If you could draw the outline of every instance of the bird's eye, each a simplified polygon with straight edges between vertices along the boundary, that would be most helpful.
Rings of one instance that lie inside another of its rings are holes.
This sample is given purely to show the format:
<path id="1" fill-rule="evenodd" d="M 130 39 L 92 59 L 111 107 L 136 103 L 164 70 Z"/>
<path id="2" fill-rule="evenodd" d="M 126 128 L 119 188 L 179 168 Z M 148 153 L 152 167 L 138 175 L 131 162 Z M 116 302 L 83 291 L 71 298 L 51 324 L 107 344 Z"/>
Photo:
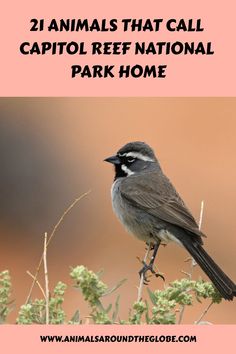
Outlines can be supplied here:
<path id="1" fill-rule="evenodd" d="M 135 158 L 130 156 L 131 157 L 127 157 L 127 161 L 130 163 L 134 162 L 135 160 Z"/>

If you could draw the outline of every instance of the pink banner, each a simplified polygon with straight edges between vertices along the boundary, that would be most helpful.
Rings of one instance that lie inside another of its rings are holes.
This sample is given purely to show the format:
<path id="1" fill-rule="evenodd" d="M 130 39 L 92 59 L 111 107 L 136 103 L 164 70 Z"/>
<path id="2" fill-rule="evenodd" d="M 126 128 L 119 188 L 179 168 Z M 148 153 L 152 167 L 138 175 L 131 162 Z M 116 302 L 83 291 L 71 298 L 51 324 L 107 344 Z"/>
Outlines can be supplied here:
<path id="1" fill-rule="evenodd" d="M 77 326 L 2 326 L 0 334 L 1 338 L 1 346 L 6 353 L 13 353 L 21 351 L 27 354 L 35 353 L 40 354 L 45 352 L 48 354 L 68 353 L 72 354 L 81 352 L 86 353 L 114 353 L 127 352 L 131 351 L 137 354 L 147 351 L 151 354 L 154 353 L 179 353 L 183 354 L 187 353 L 198 354 L 206 351 L 218 354 L 224 352 L 226 348 L 230 348 L 230 343 L 233 343 L 235 332 L 235 327 L 226 325 L 214 326 L 154 326 L 113 326 L 79 325 Z"/>
<path id="2" fill-rule="evenodd" d="M 205 96 L 235 96 L 236 71 L 235 66 L 236 59 L 235 38 L 235 0 L 219 1 L 207 1 L 200 0 L 195 3 L 183 0 L 177 2 L 167 1 L 159 3 L 155 1 L 141 2 L 130 2 L 122 0 L 111 5 L 109 0 L 76 2 L 42 1 L 38 3 L 26 0 L 19 2 L 5 2 L 1 17 L 1 96 Z M 75 19 L 74 23 L 70 22 L 67 29 L 60 30 L 61 20 Z M 78 19 L 87 21 L 80 30 L 76 27 Z M 101 42 L 101 46 L 92 46 L 92 42 Z M 56 23 L 51 22 L 55 19 Z"/>

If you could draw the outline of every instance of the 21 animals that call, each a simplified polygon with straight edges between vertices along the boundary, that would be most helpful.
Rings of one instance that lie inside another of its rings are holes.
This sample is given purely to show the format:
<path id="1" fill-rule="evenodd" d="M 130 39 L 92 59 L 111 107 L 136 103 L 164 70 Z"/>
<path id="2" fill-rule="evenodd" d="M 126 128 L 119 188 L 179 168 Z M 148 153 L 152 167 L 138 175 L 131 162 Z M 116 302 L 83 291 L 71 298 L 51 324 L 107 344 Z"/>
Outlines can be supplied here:
<path id="1" fill-rule="evenodd" d="M 138 32 L 143 31 L 158 32 L 161 28 L 165 22 L 166 29 L 171 32 L 177 32 L 181 31 L 188 32 L 200 32 L 205 31 L 201 23 L 201 19 L 168 19 L 165 21 L 161 18 L 155 19 L 122 19 L 119 21 L 116 19 L 100 19 L 102 20 L 94 19 L 65 19 L 53 19 L 49 20 L 49 22 L 44 19 L 31 19 L 32 26 L 30 31 L 42 31 L 46 29 L 50 32 L 60 32 L 64 31 L 77 32 L 88 31 L 93 32 L 115 32 L 118 28 L 118 23 L 119 22 L 124 32 L 129 31 L 134 32 L 134 31 Z"/>
<path id="2" fill-rule="evenodd" d="M 153 266 L 158 249 L 161 242 L 168 243 L 170 240 L 184 247 L 191 255 L 210 279 L 223 298 L 227 300 L 232 300 L 236 295 L 236 284 L 227 276 L 202 247 L 203 243 L 202 238 L 205 235 L 200 231 L 196 222 L 192 215 L 169 180 L 163 172 L 153 150 L 146 144 L 142 142 L 133 142 L 127 144 L 120 149 L 116 155 L 106 158 L 105 161 L 112 163 L 115 168 L 115 175 L 114 182 L 112 186 L 112 200 L 113 210 L 125 228 L 139 239 L 146 242 L 154 248 L 153 255 L 149 264 L 145 264 L 139 273 L 144 276 L 144 281 L 147 282 L 146 274 L 148 270 L 154 273 Z"/>

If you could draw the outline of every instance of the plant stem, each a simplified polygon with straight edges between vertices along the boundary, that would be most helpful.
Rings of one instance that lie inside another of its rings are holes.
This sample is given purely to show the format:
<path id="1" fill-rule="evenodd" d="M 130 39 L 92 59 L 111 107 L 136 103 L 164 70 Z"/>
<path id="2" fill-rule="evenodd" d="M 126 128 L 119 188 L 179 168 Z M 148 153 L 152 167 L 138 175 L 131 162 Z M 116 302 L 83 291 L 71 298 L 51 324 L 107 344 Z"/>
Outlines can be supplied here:
<path id="1" fill-rule="evenodd" d="M 202 199 L 200 209 L 200 213 L 198 225 L 199 230 L 201 230 L 202 223 L 203 217 L 204 206 L 204 202 Z M 197 264 L 193 258 L 191 258 L 190 270 L 189 273 L 187 273 L 190 280 L 192 279 L 193 272 L 194 268 Z M 182 305 L 180 310 L 180 314 L 179 317 L 178 324 L 181 324 L 183 317 L 185 309 L 185 305 Z"/>
<path id="2" fill-rule="evenodd" d="M 195 324 L 199 324 L 204 316 L 206 315 L 210 308 L 213 304 L 213 301 L 211 301 L 211 302 L 203 312 L 197 321 L 195 321 Z"/>
<path id="3" fill-rule="evenodd" d="M 76 204 L 83 198 L 88 195 L 91 191 L 89 189 L 89 191 L 83 194 L 79 197 L 75 199 L 75 200 L 64 212 L 60 218 L 57 223 L 54 227 L 52 232 L 49 237 L 47 242 L 47 246 L 48 246 L 56 232 L 58 228 L 62 222 L 65 217 Z M 30 300 L 34 286 L 35 286 L 40 269 L 43 261 L 43 253 L 40 259 L 40 260 L 33 278 L 34 279 L 31 285 L 31 287 L 25 303 L 26 304 L 28 304 Z"/>
<path id="4" fill-rule="evenodd" d="M 141 301 L 142 297 L 143 283 L 144 278 L 143 274 L 141 274 L 140 281 L 138 289 L 138 293 L 137 302 Z M 149 254 L 150 248 L 150 244 L 149 244 L 143 260 L 143 262 L 147 263 L 146 262 Z"/>
<path id="5" fill-rule="evenodd" d="M 26 273 L 34 280 L 36 280 L 35 281 L 42 293 L 45 299 L 46 299 L 46 296 L 44 290 L 38 280 L 36 279 L 35 278 L 34 275 L 27 270 Z"/>
<path id="6" fill-rule="evenodd" d="M 47 233 L 45 233 L 44 238 L 44 250 L 43 257 L 44 267 L 45 283 L 45 287 L 46 305 L 46 324 L 49 324 L 49 281 L 48 276 L 47 259 L 47 243 L 48 245 L 47 238 Z"/>

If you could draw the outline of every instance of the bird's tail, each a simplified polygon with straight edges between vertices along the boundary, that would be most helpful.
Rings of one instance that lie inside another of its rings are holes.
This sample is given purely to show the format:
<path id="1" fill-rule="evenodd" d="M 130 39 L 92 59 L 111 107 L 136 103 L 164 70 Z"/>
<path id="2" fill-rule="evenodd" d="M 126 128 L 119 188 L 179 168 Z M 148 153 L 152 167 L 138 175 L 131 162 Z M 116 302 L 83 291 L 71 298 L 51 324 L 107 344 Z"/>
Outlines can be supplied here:
<path id="1" fill-rule="evenodd" d="M 207 275 L 214 285 L 218 290 L 222 297 L 227 300 L 232 300 L 236 295 L 236 285 L 220 268 L 207 253 L 203 248 L 198 242 L 184 242 L 183 245 L 202 269 Z"/>

